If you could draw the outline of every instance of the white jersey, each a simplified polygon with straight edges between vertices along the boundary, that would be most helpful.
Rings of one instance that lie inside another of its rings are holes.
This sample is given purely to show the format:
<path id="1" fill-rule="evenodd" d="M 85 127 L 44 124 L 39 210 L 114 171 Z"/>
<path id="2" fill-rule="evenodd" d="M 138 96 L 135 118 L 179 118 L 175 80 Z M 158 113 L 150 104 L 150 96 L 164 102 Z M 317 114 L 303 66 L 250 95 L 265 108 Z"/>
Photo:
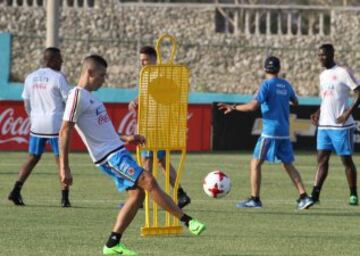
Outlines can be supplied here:
<path id="1" fill-rule="evenodd" d="M 97 164 L 101 164 L 106 161 L 107 157 L 111 154 L 124 148 L 124 144 L 120 139 L 119 135 L 117 134 L 113 125 L 108 115 L 104 104 L 88 91 L 80 87 L 76 87 L 70 91 L 65 110 L 63 120 L 76 123 L 76 128 L 79 134 L 87 148 L 94 163 Z"/>
<path id="2" fill-rule="evenodd" d="M 340 124 L 336 123 L 336 119 L 346 111 L 349 107 L 349 98 L 350 90 L 354 90 L 359 87 L 359 85 L 350 72 L 346 69 L 342 67 L 336 65 L 330 69 L 324 70 L 320 75 L 320 95 L 322 100 L 321 103 L 320 110 L 319 129 L 344 129 L 354 127 L 355 123 L 351 115 L 344 124 Z"/>
<path id="3" fill-rule="evenodd" d="M 66 100 L 70 88 L 65 77 L 62 73 L 49 68 L 41 68 L 28 75 L 26 78 L 22 95 L 22 99 L 29 101 L 30 105 L 31 135 L 35 136 L 51 138 L 52 137 L 57 137 L 60 129 Z"/>

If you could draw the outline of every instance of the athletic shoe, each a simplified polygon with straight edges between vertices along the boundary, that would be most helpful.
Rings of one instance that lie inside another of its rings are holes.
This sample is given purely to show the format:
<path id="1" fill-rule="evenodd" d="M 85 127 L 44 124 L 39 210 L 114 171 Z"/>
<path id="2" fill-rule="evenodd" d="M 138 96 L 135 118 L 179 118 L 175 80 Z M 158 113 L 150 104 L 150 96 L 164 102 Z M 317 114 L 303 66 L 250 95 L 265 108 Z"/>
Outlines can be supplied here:
<path id="1" fill-rule="evenodd" d="M 61 201 L 61 207 L 66 208 L 67 208 L 71 207 L 71 203 L 70 202 L 68 199 L 62 198 Z"/>
<path id="2" fill-rule="evenodd" d="M 139 255 L 135 252 L 126 248 L 123 243 L 120 243 L 115 246 L 110 248 L 105 245 L 103 248 L 103 255 L 116 255 L 131 256 L 135 256 Z"/>
<path id="3" fill-rule="evenodd" d="M 302 199 L 298 199 L 297 201 L 298 205 L 297 203 L 297 208 L 301 210 L 310 208 L 310 207 L 314 205 L 314 201 L 309 197 L 306 197 Z"/>
<path id="4" fill-rule="evenodd" d="M 8 200 L 12 201 L 15 205 L 20 206 L 25 206 L 24 202 L 23 201 L 22 197 L 20 193 L 20 191 L 13 190 L 9 195 L 8 198 Z"/>
<path id="5" fill-rule="evenodd" d="M 205 224 L 202 223 L 197 220 L 193 219 L 189 221 L 189 226 L 188 228 L 191 234 L 192 233 L 194 235 L 200 235 L 205 229 L 206 231 L 206 227 Z"/>
<path id="6" fill-rule="evenodd" d="M 236 204 L 236 208 L 262 208 L 262 202 L 260 200 L 256 201 L 252 198 L 248 198 L 250 199 L 247 199 Z"/>
<path id="7" fill-rule="evenodd" d="M 178 207 L 182 209 L 183 208 L 187 205 L 191 203 L 191 198 L 185 193 L 180 193 L 182 194 L 178 194 Z"/>
<path id="8" fill-rule="evenodd" d="M 349 199 L 349 205 L 356 206 L 358 205 L 358 200 L 359 202 L 358 198 L 359 197 L 355 195 L 351 195 Z"/>

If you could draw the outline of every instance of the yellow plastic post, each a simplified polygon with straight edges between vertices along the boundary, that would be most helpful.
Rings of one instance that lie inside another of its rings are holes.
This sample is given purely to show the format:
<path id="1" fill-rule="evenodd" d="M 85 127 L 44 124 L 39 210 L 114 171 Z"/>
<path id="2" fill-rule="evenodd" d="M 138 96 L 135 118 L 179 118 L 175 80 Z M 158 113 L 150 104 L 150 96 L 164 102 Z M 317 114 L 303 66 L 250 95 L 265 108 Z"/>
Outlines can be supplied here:
<path id="1" fill-rule="evenodd" d="M 189 69 L 184 65 L 174 64 L 174 60 L 176 51 L 176 38 L 168 34 L 162 34 L 157 42 L 156 49 L 158 57 L 157 64 L 144 66 L 141 71 L 140 76 L 138 103 L 138 133 L 144 135 L 146 139 L 146 145 L 137 147 L 137 160 L 141 165 L 140 150 L 148 150 L 153 151 L 153 175 L 157 177 L 158 167 L 157 152 L 165 149 L 166 155 L 165 191 L 177 202 L 177 192 L 182 175 L 186 154 L 186 142 L 187 120 L 189 77 Z M 141 230 L 141 236 L 173 234 L 183 233 L 183 229 L 176 218 L 171 218 L 170 214 L 165 211 L 165 220 L 163 224 L 159 224 L 159 213 L 157 204 L 154 201 L 150 210 L 150 201 L 148 193 L 146 193 L 145 206 L 145 223 Z M 179 164 L 177 170 L 177 177 L 172 194 L 170 190 L 170 163 L 172 151 L 181 152 Z M 161 42 L 167 38 L 172 44 L 171 56 L 167 62 L 163 63 L 160 50 Z"/>

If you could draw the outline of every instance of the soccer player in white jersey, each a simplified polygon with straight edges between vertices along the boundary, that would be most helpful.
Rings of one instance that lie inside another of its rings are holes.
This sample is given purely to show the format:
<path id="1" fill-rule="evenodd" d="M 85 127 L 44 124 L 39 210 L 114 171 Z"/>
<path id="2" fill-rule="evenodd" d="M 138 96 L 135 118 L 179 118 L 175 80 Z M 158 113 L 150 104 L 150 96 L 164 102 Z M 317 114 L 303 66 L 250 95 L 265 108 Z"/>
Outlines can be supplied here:
<path id="1" fill-rule="evenodd" d="M 152 65 L 156 64 L 157 58 L 157 54 L 155 48 L 151 46 L 145 46 L 140 49 L 140 63 L 142 67 L 148 65 Z M 153 160 L 153 151 L 141 151 L 142 162 L 143 166 L 146 171 L 152 172 Z M 178 207 L 182 208 L 191 203 L 191 199 L 184 190 L 180 184 L 177 192 L 178 200 Z M 159 165 L 163 173 L 165 174 L 166 168 L 166 160 L 165 158 L 166 154 L 164 150 L 159 150 L 157 153 L 157 157 Z M 177 177 L 176 171 L 170 162 L 170 183 L 173 188 Z M 130 111 L 137 111 L 137 98 L 130 102 L 128 107 Z M 123 203 L 118 206 L 122 207 Z"/>
<path id="2" fill-rule="evenodd" d="M 246 104 L 240 105 L 231 105 L 220 103 L 218 108 L 225 110 L 225 114 L 235 111 L 247 112 L 257 110 L 260 106 L 263 120 L 263 127 L 262 132 L 255 147 L 250 166 L 251 196 L 249 199 L 240 202 L 235 206 L 238 208 L 262 208 L 262 203 L 260 199 L 261 171 L 262 164 L 266 161 L 273 162 L 281 161 L 283 166 L 299 193 L 299 197 L 297 205 L 298 209 L 307 209 L 313 205 L 313 201 L 308 196 L 305 190 L 300 174 L 293 164 L 294 160 L 293 148 L 289 136 L 289 104 L 298 105 L 298 101 L 291 84 L 287 81 L 278 77 L 280 69 L 280 60 L 274 56 L 270 56 L 265 60 L 264 69 L 267 79 L 263 81 L 253 100 Z"/>
<path id="3" fill-rule="evenodd" d="M 46 48 L 43 54 L 43 67 L 35 71 L 26 77 L 24 88 L 22 95 L 24 102 L 25 109 L 30 118 L 31 126 L 29 144 L 29 154 L 25 163 L 18 174 L 18 178 L 11 192 L 7 198 L 16 205 L 25 206 L 20 192 L 23 185 L 40 159 L 45 147 L 46 142 L 50 144 L 55 157 L 55 161 L 59 166 L 58 134 L 62 122 L 62 118 L 67 97 L 70 88 L 64 75 L 60 72 L 63 61 L 60 50 L 57 48 Z M 62 184 L 62 190 L 61 207 L 71 207 L 69 199 L 69 186 Z"/>
<path id="4" fill-rule="evenodd" d="M 105 81 L 107 65 L 106 61 L 100 56 L 96 55 L 92 55 L 85 58 L 83 62 L 82 71 L 78 86 L 71 91 L 67 101 L 62 125 L 60 131 L 60 169 L 61 181 L 67 185 L 72 185 L 72 177 L 68 157 L 71 132 L 75 126 L 88 150 L 94 164 L 98 166 L 100 170 L 111 177 L 115 183 L 118 191 L 127 191 L 128 197 L 124 205 L 119 211 L 116 222 L 106 244 L 103 248 L 103 255 L 138 255 L 133 251 L 128 249 L 120 241 L 123 233 L 132 221 L 144 199 L 145 191 L 149 192 L 155 202 L 180 220 L 183 224 L 187 226 L 192 234 L 198 235 L 205 230 L 205 225 L 185 214 L 165 192 L 163 192 L 150 172 L 147 172 L 137 165 L 128 151 L 124 148 L 124 142 L 137 144 L 145 142 L 144 136 L 137 135 L 118 135 L 113 126 L 103 103 L 94 96 L 91 92 L 100 88 Z"/>
<path id="5" fill-rule="evenodd" d="M 349 205 L 358 205 L 357 184 L 357 172 L 352 158 L 353 148 L 353 141 L 355 122 L 351 115 L 360 103 L 360 88 L 358 82 L 346 68 L 337 65 L 334 60 L 334 47 L 330 44 L 324 44 L 319 47 L 318 57 L 321 64 L 325 69 L 320 75 L 320 87 L 321 105 L 317 112 L 311 116 L 313 124 L 318 126 L 317 141 L 317 149 L 318 153 L 317 160 L 318 164 L 312 194 L 312 198 L 315 202 L 319 201 L 320 192 L 328 173 L 330 156 L 333 150 L 340 157 L 344 166 L 350 192 Z M 351 106 L 348 104 L 350 91 L 356 92 L 357 97 Z"/>

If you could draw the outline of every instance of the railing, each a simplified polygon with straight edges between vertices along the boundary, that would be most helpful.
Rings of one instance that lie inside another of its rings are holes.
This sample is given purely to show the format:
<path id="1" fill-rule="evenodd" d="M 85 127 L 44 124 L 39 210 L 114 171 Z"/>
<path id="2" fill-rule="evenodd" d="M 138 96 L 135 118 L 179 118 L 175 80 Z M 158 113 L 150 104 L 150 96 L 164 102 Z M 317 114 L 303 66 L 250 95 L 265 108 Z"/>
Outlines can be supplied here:
<path id="1" fill-rule="evenodd" d="M 311 9 L 311 7 L 306 6 L 276 6 L 276 9 L 271 6 L 242 6 L 229 8 L 223 7 L 216 7 L 216 20 L 215 22 L 216 32 L 227 33 L 250 35 L 317 35 L 331 35 L 331 9 L 327 8 L 320 9 L 318 8 Z"/>

